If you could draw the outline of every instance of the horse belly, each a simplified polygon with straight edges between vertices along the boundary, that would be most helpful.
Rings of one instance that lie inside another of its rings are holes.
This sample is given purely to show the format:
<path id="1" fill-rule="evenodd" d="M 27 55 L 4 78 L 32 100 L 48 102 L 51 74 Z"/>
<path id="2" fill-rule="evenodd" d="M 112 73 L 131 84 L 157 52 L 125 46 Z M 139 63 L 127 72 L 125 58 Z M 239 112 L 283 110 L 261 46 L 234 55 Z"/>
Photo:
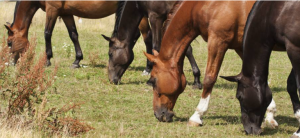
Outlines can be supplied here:
<path id="1" fill-rule="evenodd" d="M 93 19 L 102 18 L 110 15 L 116 12 L 118 2 L 112 1 L 88 1 L 90 2 L 84 1 L 69 1 L 67 2 L 66 2 L 62 10 L 61 11 L 63 15 L 73 15 L 84 18 L 88 18 Z"/>

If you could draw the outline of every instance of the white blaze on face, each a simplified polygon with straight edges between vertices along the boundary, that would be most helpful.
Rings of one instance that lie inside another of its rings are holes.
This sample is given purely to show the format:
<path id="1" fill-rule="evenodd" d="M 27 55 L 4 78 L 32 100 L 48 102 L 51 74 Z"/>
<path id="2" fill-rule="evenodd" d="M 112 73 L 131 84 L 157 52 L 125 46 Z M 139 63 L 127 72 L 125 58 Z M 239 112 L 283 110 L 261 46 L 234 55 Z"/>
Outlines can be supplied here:
<path id="1" fill-rule="evenodd" d="M 201 98 L 196 110 L 192 116 L 191 116 L 189 120 L 196 123 L 201 124 L 202 124 L 201 116 L 205 114 L 208 109 L 209 102 L 210 98 L 210 95 L 209 95 L 205 98 Z"/>

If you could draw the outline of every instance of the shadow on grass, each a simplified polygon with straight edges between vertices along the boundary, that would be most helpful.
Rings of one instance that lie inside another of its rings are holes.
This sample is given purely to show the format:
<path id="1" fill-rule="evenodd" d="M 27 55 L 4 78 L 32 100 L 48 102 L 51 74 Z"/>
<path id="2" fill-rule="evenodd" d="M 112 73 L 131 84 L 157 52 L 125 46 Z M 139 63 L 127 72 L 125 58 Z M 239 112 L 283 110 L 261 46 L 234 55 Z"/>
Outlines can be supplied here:
<path id="1" fill-rule="evenodd" d="M 127 70 L 134 71 L 142 71 L 140 72 L 144 71 L 145 67 L 146 66 L 132 66 L 134 67 L 130 66 Z"/>
<path id="2" fill-rule="evenodd" d="M 93 66 L 90 64 L 87 65 L 90 67 L 99 68 L 104 69 L 102 68 L 107 68 L 107 65 L 105 64 L 98 64 Z"/>

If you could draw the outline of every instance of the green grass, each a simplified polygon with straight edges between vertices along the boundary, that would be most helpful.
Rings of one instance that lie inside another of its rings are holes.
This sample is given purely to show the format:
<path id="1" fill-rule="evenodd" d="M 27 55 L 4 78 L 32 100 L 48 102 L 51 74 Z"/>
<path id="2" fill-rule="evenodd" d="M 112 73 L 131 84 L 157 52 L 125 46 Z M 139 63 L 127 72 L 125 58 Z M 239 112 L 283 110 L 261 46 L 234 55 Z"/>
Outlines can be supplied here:
<path id="1" fill-rule="evenodd" d="M 144 84 L 149 78 L 149 76 L 140 76 L 146 64 L 146 59 L 142 52 L 145 51 L 145 46 L 141 38 L 134 47 L 135 59 L 123 76 L 121 85 L 109 85 L 107 72 L 108 50 L 108 43 L 102 38 L 101 34 L 110 35 L 113 29 L 114 21 L 114 16 L 110 16 L 106 18 L 95 20 L 84 19 L 82 24 L 77 24 L 80 43 L 85 58 L 80 62 L 87 68 L 73 69 L 69 68 L 75 59 L 75 54 L 73 45 L 68 35 L 67 30 L 63 22 L 57 22 L 52 38 L 54 58 L 50 61 L 60 64 L 56 82 L 50 90 L 48 104 L 60 107 L 70 102 L 84 102 L 81 109 L 76 114 L 81 118 L 96 128 L 83 136 L 92 137 L 210 137 L 255 137 L 244 135 L 242 124 L 241 125 L 239 103 L 235 98 L 236 88 L 237 84 L 218 79 L 214 87 L 208 112 L 204 117 L 204 126 L 200 127 L 187 127 L 187 121 L 194 111 L 200 99 L 201 91 L 192 89 L 193 76 L 191 68 L 187 59 L 185 59 L 184 71 L 187 78 L 188 84 L 183 94 L 181 94 L 174 109 L 176 116 L 173 123 L 161 123 L 157 121 L 153 114 L 152 105 L 152 88 Z M 265 129 L 261 137 L 289 137 L 297 130 L 299 125 L 293 114 L 292 105 L 288 94 L 286 91 L 286 80 L 291 69 L 291 65 L 285 52 L 273 52 L 271 57 L 270 66 L 269 81 L 277 107 L 277 115 L 275 119 L 279 122 L 279 129 Z M 40 54 L 45 51 L 45 43 L 43 33 L 45 21 L 45 13 L 39 9 L 32 22 L 29 36 L 37 35 L 37 50 Z M 228 50 L 220 71 L 219 75 L 235 75 L 240 72 L 242 63 L 240 59 L 233 50 Z M 192 44 L 195 57 L 202 74 L 201 81 L 205 73 L 207 57 L 207 44 L 199 37 Z M 10 3 L 0 2 L 0 24 L 13 20 L 14 3 Z M 95 68 L 91 66 L 89 60 L 89 54 L 95 51 L 99 54 L 99 59 Z M 3 25 L 0 25 L 0 37 L 6 34 L 6 30 Z M 46 69 L 53 70 L 53 66 Z M 63 48 L 64 45 L 71 48 Z"/>

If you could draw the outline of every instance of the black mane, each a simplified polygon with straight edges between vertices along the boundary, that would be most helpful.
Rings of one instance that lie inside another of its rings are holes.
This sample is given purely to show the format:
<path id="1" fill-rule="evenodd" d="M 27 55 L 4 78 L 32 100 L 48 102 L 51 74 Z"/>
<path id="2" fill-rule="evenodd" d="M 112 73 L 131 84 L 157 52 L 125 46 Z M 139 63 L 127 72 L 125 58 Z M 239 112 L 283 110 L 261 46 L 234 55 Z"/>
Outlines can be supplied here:
<path id="1" fill-rule="evenodd" d="M 11 25 L 12 28 L 13 26 L 15 21 L 16 13 L 17 15 L 17 10 L 20 4 L 20 1 L 17 1 L 15 6 L 14 15 L 13 21 Z"/>
<path id="2" fill-rule="evenodd" d="M 116 20 L 113 33 L 112 36 L 112 37 L 116 36 L 119 28 L 120 21 L 122 16 L 123 10 L 125 6 L 126 2 L 124 1 L 119 1 L 118 4 L 117 10 L 115 16 L 115 20 Z"/>

